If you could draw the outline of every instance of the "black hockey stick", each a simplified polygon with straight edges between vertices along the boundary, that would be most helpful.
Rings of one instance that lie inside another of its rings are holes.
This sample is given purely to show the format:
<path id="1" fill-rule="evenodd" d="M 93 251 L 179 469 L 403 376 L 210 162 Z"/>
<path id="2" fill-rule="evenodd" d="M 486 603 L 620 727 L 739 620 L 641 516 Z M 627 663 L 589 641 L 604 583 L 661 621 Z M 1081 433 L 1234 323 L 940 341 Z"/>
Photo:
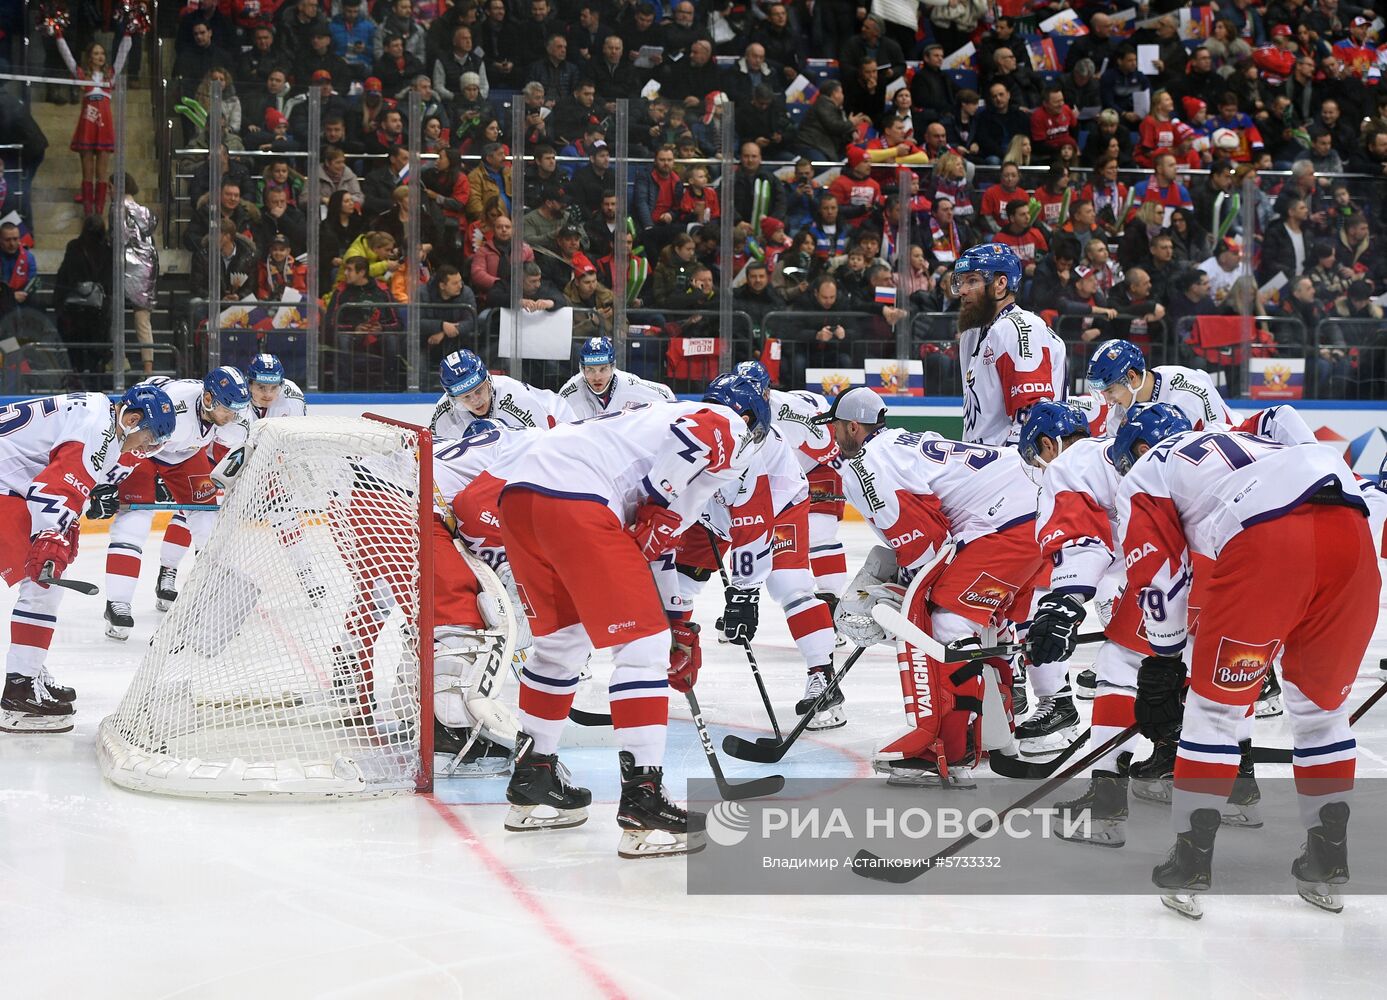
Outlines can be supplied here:
<path id="1" fill-rule="evenodd" d="M 1004 777 L 1023 780 L 1042 780 L 1051 776 L 1087 742 L 1091 733 L 1091 729 L 1085 729 L 1072 744 L 1062 750 L 1057 756 L 1043 762 L 1032 762 L 994 750 L 988 751 L 988 763 L 993 772 Z"/>
<path id="2" fill-rule="evenodd" d="M 1001 823 L 1012 813 L 1028 807 L 1052 793 L 1067 781 L 1115 748 L 1138 733 L 1135 724 L 1115 735 L 1083 758 L 997 814 L 995 818 L 984 821 L 975 832 L 971 831 L 958 840 L 926 859 L 908 863 L 885 865 L 881 857 L 863 848 L 854 855 L 852 871 L 863 878 L 897 884 L 908 883 L 930 871 L 940 861 L 957 855 Z"/>
<path id="3" fill-rule="evenodd" d="M 781 731 L 766 687 L 763 680 L 749 638 L 736 643 L 743 648 L 768 715 L 776 740 L 781 739 Z M 731 588 L 731 582 L 718 547 L 718 539 L 712 529 L 704 526 L 725 591 Z"/>
<path id="4" fill-rule="evenodd" d="M 776 774 L 769 775 L 734 784 L 729 782 L 725 777 L 720 764 L 709 732 L 701 714 L 701 710 L 693 690 L 688 690 L 685 695 L 707 759 L 722 798 L 729 801 L 774 795 L 784 787 L 784 776 Z"/>
<path id="5" fill-rule="evenodd" d="M 1293 761 L 1292 750 L 1288 748 L 1267 748 L 1254 746 L 1252 751 L 1254 763 L 1289 763 Z M 1387 694 L 1387 683 L 1384 683 L 1355 710 L 1351 716 L 1349 724 L 1353 725 Z"/>
<path id="6" fill-rule="evenodd" d="M 587 727 L 612 727 L 612 718 L 610 714 L 588 712 L 577 708 L 571 708 L 568 716 L 569 720 L 579 725 Z"/>
<path id="7" fill-rule="evenodd" d="M 722 746 L 724 752 L 738 759 L 761 763 L 775 763 L 782 759 L 789 749 L 808 727 L 810 722 L 837 690 L 850 669 L 865 651 L 866 647 L 859 647 L 848 658 L 834 677 L 815 700 L 796 726 L 784 739 L 769 737 L 764 737 L 751 741 L 732 735 L 725 736 Z"/>
<path id="8" fill-rule="evenodd" d="M 75 591 L 87 596 L 93 596 L 99 594 L 99 587 L 92 583 L 83 581 L 54 578 L 53 574 L 55 567 L 52 561 L 45 563 L 36 582 L 42 585 L 55 586 Z"/>

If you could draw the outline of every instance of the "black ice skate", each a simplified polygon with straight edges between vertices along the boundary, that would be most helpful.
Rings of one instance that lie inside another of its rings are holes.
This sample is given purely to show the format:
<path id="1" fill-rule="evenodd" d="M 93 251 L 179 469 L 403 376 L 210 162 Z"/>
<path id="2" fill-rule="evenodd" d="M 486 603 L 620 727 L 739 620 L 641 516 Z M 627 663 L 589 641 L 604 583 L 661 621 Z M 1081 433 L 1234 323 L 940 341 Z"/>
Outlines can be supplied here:
<path id="1" fill-rule="evenodd" d="M 686 810 L 673 803 L 666 797 L 662 784 L 662 767 L 637 767 L 630 751 L 619 751 L 622 791 L 617 820 L 623 831 L 618 850 L 619 857 L 630 859 L 672 856 L 694 853 L 703 849 L 704 820 L 700 814 L 690 816 Z"/>
<path id="2" fill-rule="evenodd" d="M 1094 671 L 1090 669 L 1085 669 L 1075 676 L 1075 696 L 1081 700 L 1093 700 L 1096 696 L 1097 677 Z"/>
<path id="3" fill-rule="evenodd" d="M 1348 803 L 1337 801 L 1323 805 L 1319 811 L 1321 825 L 1307 830 L 1307 838 L 1302 853 L 1292 864 L 1292 873 L 1297 882 L 1299 895 L 1313 905 L 1333 913 L 1343 912 L 1343 898 L 1331 888 L 1349 882 L 1349 872 L 1347 862 L 1347 827 L 1350 811 Z"/>
<path id="4" fill-rule="evenodd" d="M 843 709 L 844 697 L 839 686 L 820 707 L 807 727 L 810 730 L 820 731 L 839 728 L 846 725 L 846 717 Z M 808 674 L 804 696 L 795 706 L 796 715 L 802 716 L 811 710 L 819 697 L 833 680 L 834 672 L 831 664 L 811 668 Z"/>
<path id="5" fill-rule="evenodd" d="M 434 726 L 434 754 L 448 757 L 448 762 L 436 771 L 439 777 L 455 778 L 462 777 L 487 777 L 500 775 L 509 772 L 514 751 L 487 738 L 475 729 L 446 727 L 435 719 Z"/>
<path id="6" fill-rule="evenodd" d="M 1021 756 L 1041 756 L 1065 749 L 1078 737 L 1079 721 L 1068 686 L 1056 695 L 1041 697 L 1035 713 L 1014 731 Z"/>
<path id="7" fill-rule="evenodd" d="M 1274 718 L 1283 714 L 1283 706 L 1281 694 L 1281 688 L 1273 664 L 1268 664 L 1267 674 L 1256 702 L 1255 712 L 1256 718 Z"/>
<path id="8" fill-rule="evenodd" d="M 1131 793 L 1136 798 L 1156 803 L 1169 804 L 1172 796 L 1173 772 L 1178 745 L 1176 740 L 1163 741 L 1157 740 L 1150 757 L 1132 765 L 1129 771 Z"/>
<path id="9" fill-rule="evenodd" d="M 73 688 L 57 684 L 45 667 L 40 667 L 39 676 L 50 696 L 59 701 L 70 705 L 75 702 L 77 695 Z"/>
<path id="10" fill-rule="evenodd" d="M 105 607 L 104 618 L 107 624 L 104 634 L 109 638 L 119 641 L 126 641 L 134 623 L 129 603 L 107 601 Z"/>
<path id="11" fill-rule="evenodd" d="M 1029 701 L 1026 682 L 1027 676 L 1027 671 L 1024 663 L 1018 663 L 1014 672 L 1012 690 L 1012 715 L 1014 719 L 1019 718 L 1025 714 L 1029 708 Z"/>
<path id="12" fill-rule="evenodd" d="M 1251 738 L 1240 742 L 1241 755 L 1238 773 L 1226 804 L 1222 808 L 1222 825 L 1249 828 L 1260 828 L 1263 824 L 1259 809 L 1260 791 L 1254 775 Z"/>
<path id="13" fill-rule="evenodd" d="M 156 582 L 156 609 L 162 612 L 170 611 L 173 602 L 177 599 L 178 594 L 176 582 L 177 578 L 177 569 L 161 565 Z"/>
<path id="14" fill-rule="evenodd" d="M 1195 894 L 1206 891 L 1210 888 L 1214 842 L 1221 820 L 1219 810 L 1207 808 L 1195 810 L 1190 817 L 1191 830 L 1178 834 L 1166 861 L 1152 869 L 1152 879 L 1155 886 L 1173 891 L 1161 897 L 1163 905 L 1190 919 L 1201 919 L 1202 910 Z"/>
<path id="15" fill-rule="evenodd" d="M 73 730 L 74 710 L 71 703 L 60 700 L 49 691 L 42 677 L 31 678 L 15 673 L 8 673 L 0 700 L 0 732 L 24 734 L 41 733 L 64 733 Z"/>
<path id="16" fill-rule="evenodd" d="M 517 832 L 575 827 L 585 823 L 592 793 L 587 789 L 572 785 L 568 780 L 569 774 L 554 754 L 540 754 L 535 751 L 533 738 L 522 732 L 518 735 L 514 769 L 505 795 L 512 806 L 505 819 L 505 829 Z"/>
<path id="17" fill-rule="evenodd" d="M 1115 848 L 1125 845 L 1125 824 L 1128 817 L 1128 776 L 1118 771 L 1094 770 L 1091 775 L 1090 783 L 1086 791 L 1076 799 L 1056 803 L 1055 807 L 1061 814 L 1056 836 L 1068 842 Z M 1087 822 L 1075 824 L 1082 813 L 1087 813 Z"/>

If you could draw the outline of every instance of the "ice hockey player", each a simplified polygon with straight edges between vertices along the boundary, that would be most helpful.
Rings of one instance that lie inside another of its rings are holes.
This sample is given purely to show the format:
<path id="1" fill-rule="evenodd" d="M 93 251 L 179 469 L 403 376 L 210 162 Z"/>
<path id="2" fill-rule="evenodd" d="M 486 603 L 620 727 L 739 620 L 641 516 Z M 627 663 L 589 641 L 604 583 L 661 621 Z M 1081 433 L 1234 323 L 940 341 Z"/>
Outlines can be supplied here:
<path id="1" fill-rule="evenodd" d="M 464 349 L 448 355 L 440 364 L 440 379 L 445 390 L 434 411 L 430 428 L 436 437 L 455 439 L 463 437 L 468 425 L 475 419 L 486 418 L 516 429 L 549 428 L 575 419 L 568 404 L 552 391 L 535 388 L 509 376 L 490 373 L 481 358 L 472 351 Z"/>
<path id="2" fill-rule="evenodd" d="M 251 423 L 258 419 L 288 416 L 305 416 L 307 411 L 304 394 L 297 384 L 286 378 L 282 362 L 274 354 L 257 354 L 245 371 L 252 403 L 244 412 L 244 419 L 235 423 L 219 427 L 208 454 L 214 467 L 228 451 L 242 443 Z M 160 556 L 160 571 L 156 583 L 156 608 L 166 612 L 177 598 L 177 572 L 192 543 L 187 511 L 179 511 L 174 514 L 165 530 Z M 295 516 L 291 523 L 277 524 L 281 538 L 296 563 L 297 571 L 310 598 L 320 601 L 327 591 L 313 576 L 304 552 L 296 546 L 299 535 L 297 520 Z"/>
<path id="3" fill-rule="evenodd" d="M 1136 344 L 1122 339 L 1111 339 L 1099 345 L 1090 360 L 1087 375 L 1090 386 L 1101 395 L 1107 411 L 1101 414 L 1105 436 L 1114 436 L 1128 409 L 1136 404 L 1154 402 L 1171 404 L 1182 412 L 1195 430 L 1236 425 L 1243 419 L 1228 407 L 1207 372 L 1174 364 L 1148 368 L 1144 354 Z"/>
<path id="4" fill-rule="evenodd" d="M 1182 412 L 1166 403 L 1133 407 L 1113 443 L 1114 463 L 1124 478 L 1117 500 L 1129 587 L 1138 591 L 1152 653 L 1141 664 L 1134 714 L 1144 736 L 1166 739 L 1181 722 L 1190 551 L 1214 558 L 1200 611 L 1174 777 L 1172 820 L 1177 840 L 1166 862 L 1153 869 L 1153 883 L 1169 892 L 1162 902 L 1186 916 L 1198 916 L 1197 893 L 1210 887 L 1220 804 L 1228 795 L 1238 774 L 1237 730 L 1257 695 L 1267 666 L 1280 655 L 1285 706 L 1291 723 L 1296 786 L 1307 835 L 1305 847 L 1291 867 L 1301 896 L 1318 907 L 1338 912 L 1343 905 L 1334 887 L 1348 882 L 1347 827 L 1357 751 L 1345 702 L 1377 622 L 1380 576 L 1361 491 L 1351 471 L 1332 447 L 1316 444 L 1288 446 L 1256 436 L 1224 431 L 1194 432 Z"/>
<path id="5" fill-rule="evenodd" d="M 959 357 L 962 367 L 964 407 L 963 441 L 998 446 L 1016 444 L 1029 407 L 1042 399 L 1061 400 L 1066 398 L 1066 346 L 1039 316 L 1018 306 L 1016 299 L 1022 281 L 1022 263 L 1010 246 L 994 243 L 974 246 L 959 256 L 950 277 L 949 293 L 958 300 Z"/>
<path id="6" fill-rule="evenodd" d="M 787 392 L 771 388 L 769 372 L 759 361 L 748 361 L 736 365 L 735 373 L 748 377 L 762 387 L 770 407 L 773 424 L 793 450 L 809 485 L 809 559 L 819 596 L 834 609 L 847 581 L 846 553 L 837 536 L 845 505 L 842 496 L 841 461 L 830 430 L 813 421 L 828 410 L 830 402 L 822 395 L 805 390 Z"/>
<path id="7" fill-rule="evenodd" d="M 118 504 L 150 504 L 158 499 L 158 483 L 162 483 L 172 500 L 182 504 L 206 505 L 214 509 L 187 512 L 190 540 L 199 548 L 206 540 L 215 521 L 217 488 L 210 477 L 213 465 L 210 449 L 220 429 L 241 422 L 251 399 L 244 375 L 234 367 L 222 366 L 209 373 L 204 380 L 155 378 L 140 384 L 160 387 L 174 401 L 177 427 L 159 455 L 135 460 L 131 471 L 120 484 Z M 138 579 L 143 546 L 148 537 L 155 512 L 122 510 L 115 514 L 110 531 L 106 568 L 106 636 L 124 642 L 134 624 L 130 605 Z"/>
<path id="8" fill-rule="evenodd" d="M 727 374 L 710 383 L 702 403 L 639 404 L 547 432 L 498 465 L 494 474 L 507 483 L 500 501 L 501 534 L 535 638 L 533 652 L 523 672 L 519 706 L 523 731 L 507 796 L 513 807 L 505 823 L 512 831 L 575 826 L 585 821 L 592 793 L 569 783 L 556 755 L 581 668 L 591 648 L 611 648 L 615 665 L 609 687 L 614 732 L 618 740 L 622 790 L 617 819 L 623 832 L 617 853 L 626 858 L 682 854 L 701 847 L 700 823 L 665 796 L 662 773 L 670 684 L 683 691 L 693 684 L 700 660 L 696 633 L 683 622 L 669 622 L 648 564 L 673 548 L 719 488 L 737 480 L 770 431 L 769 409 L 759 389 L 748 380 Z"/>
<path id="9" fill-rule="evenodd" d="M 7 529 L 0 539 L 0 574 L 7 586 L 20 585 L 12 612 L 5 682 L 0 699 L 0 731 L 19 733 L 62 733 L 73 729 L 75 690 L 56 683 L 45 668 L 45 659 L 54 632 L 63 588 L 38 582 L 46 576 L 59 580 L 78 553 L 80 517 L 89 504 L 101 511 L 114 505 L 116 489 L 108 483 L 122 455 L 148 456 L 163 446 L 175 429 L 174 403 L 161 388 L 142 385 L 129 389 L 116 404 L 100 393 L 75 393 L 14 403 L 0 410 L 0 505 Z"/>
<path id="10" fill-rule="evenodd" d="M 835 640 L 831 607 L 816 593 L 809 558 L 809 486 L 791 449 L 772 423 L 772 430 L 741 479 L 716 492 L 703 514 L 703 522 L 729 547 L 724 561 L 731 583 L 724 591 L 724 612 L 715 625 L 726 641 L 749 645 L 759 629 L 759 593 L 763 582 L 769 595 L 781 605 L 792 637 L 807 667 L 805 696 L 795 705 L 798 715 L 808 711 L 833 678 L 832 658 Z M 664 578 L 674 580 L 674 586 L 661 586 L 674 594 L 677 604 L 666 608 L 677 614 L 691 607 L 696 593 L 717 565 L 706 530 L 696 527 L 684 533 L 674 559 L 678 569 Z M 840 689 L 808 724 L 811 730 L 837 729 L 847 723 Z"/>
<path id="11" fill-rule="evenodd" d="M 1035 536 L 1036 490 L 1016 450 L 948 440 L 936 434 L 885 428 L 886 406 L 873 390 L 861 386 L 841 394 L 821 420 L 830 424 L 845 461 L 843 480 L 848 499 L 890 548 L 874 548 L 838 606 L 838 629 L 861 647 L 884 641 L 887 636 L 870 614 L 879 599 L 899 605 L 903 597 L 896 567 L 908 573 L 930 564 L 948 540 L 957 543 L 955 558 L 920 585 L 905 615 L 942 644 L 966 640 L 1008 625 L 1015 610 L 1024 617 L 1042 561 Z M 906 643 L 897 647 L 908 728 L 876 754 L 873 765 L 894 784 L 971 784 L 970 768 L 981 751 L 982 669 L 991 668 L 1005 707 L 1009 702 L 1011 671 L 1008 661 L 988 661 L 972 670 L 944 665 Z M 997 748 L 1011 744 L 1010 719 L 988 721 L 1004 739 L 990 740 Z"/>
<path id="12" fill-rule="evenodd" d="M 617 368 L 613 342 L 608 337 L 593 337 L 584 342 L 580 349 L 580 370 L 560 388 L 559 395 L 567 404 L 576 419 L 588 418 L 610 410 L 618 410 L 628 402 L 673 402 L 676 398 L 673 392 L 665 385 L 643 379 Z"/>

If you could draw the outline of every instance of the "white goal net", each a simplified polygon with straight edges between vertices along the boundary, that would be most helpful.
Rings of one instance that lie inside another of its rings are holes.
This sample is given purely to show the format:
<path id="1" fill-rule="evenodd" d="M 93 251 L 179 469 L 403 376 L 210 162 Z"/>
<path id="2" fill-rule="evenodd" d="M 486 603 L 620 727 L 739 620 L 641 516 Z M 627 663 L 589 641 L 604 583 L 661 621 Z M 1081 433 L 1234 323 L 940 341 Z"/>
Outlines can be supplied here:
<path id="1" fill-rule="evenodd" d="M 431 640 L 431 614 L 424 584 L 429 578 L 428 535 L 420 530 L 432 510 L 429 434 L 420 428 L 363 418 L 308 417 L 261 420 L 252 427 L 244 466 L 227 491 L 213 532 L 155 636 L 119 709 L 100 724 L 99 754 L 105 776 L 128 788 L 181 795 L 239 797 L 380 795 L 429 787 L 432 716 L 420 693 L 431 692 Z"/>

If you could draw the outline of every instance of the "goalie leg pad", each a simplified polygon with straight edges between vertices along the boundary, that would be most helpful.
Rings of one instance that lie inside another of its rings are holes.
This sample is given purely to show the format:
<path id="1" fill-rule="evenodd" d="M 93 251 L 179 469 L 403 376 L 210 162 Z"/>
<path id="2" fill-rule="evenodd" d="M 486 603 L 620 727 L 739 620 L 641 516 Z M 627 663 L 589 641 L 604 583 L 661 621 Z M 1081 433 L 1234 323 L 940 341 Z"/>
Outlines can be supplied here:
<path id="1" fill-rule="evenodd" d="M 466 627 L 445 626 L 434 629 L 435 686 L 434 712 L 439 722 L 450 728 L 480 729 L 485 737 L 507 747 L 513 747 L 520 727 L 515 714 L 499 700 L 500 691 L 508 672 L 500 661 L 504 645 L 503 638 L 493 633 L 476 631 Z"/>

